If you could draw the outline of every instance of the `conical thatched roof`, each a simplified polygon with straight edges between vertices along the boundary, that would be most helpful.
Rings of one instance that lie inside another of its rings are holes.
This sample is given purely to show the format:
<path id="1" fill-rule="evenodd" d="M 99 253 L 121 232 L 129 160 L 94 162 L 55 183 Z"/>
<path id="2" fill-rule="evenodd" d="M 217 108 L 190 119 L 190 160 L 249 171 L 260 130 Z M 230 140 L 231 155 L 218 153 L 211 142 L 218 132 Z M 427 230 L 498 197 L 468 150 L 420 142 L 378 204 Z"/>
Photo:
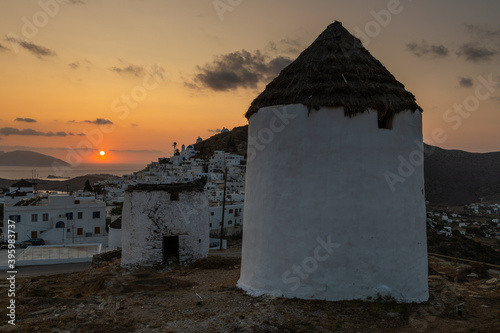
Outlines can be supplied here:
<path id="1" fill-rule="evenodd" d="M 380 118 L 388 113 L 393 114 L 406 110 L 422 110 L 415 102 L 415 95 L 405 90 L 404 85 L 397 81 L 389 71 L 363 47 L 361 42 L 344 28 L 340 22 L 335 22 L 328 27 L 295 61 L 285 68 L 281 72 L 252 103 L 246 114 L 247 119 L 262 107 L 278 105 L 301 104 L 317 110 L 322 107 L 344 107 L 345 115 L 350 117 L 370 109 L 378 111 Z"/>

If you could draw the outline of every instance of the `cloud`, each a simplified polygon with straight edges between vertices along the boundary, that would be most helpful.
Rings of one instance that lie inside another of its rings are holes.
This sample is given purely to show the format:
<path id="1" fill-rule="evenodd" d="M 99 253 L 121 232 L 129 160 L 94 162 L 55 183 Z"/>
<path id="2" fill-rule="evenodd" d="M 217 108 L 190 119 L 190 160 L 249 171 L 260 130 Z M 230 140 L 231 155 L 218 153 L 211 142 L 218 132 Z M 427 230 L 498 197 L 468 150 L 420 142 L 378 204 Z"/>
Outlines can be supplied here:
<path id="1" fill-rule="evenodd" d="M 100 118 L 96 118 L 98 119 L 92 121 L 90 120 L 86 120 L 82 122 L 89 123 L 98 125 L 102 125 L 113 124 L 113 122 L 107 119 Z"/>
<path id="2" fill-rule="evenodd" d="M 0 128 L 0 135 L 3 136 L 15 135 L 24 136 L 48 136 L 50 137 L 55 136 L 62 137 L 67 136 L 67 132 L 42 132 L 31 129 L 26 129 L 20 130 L 15 128 L 9 127 L 3 127 L 5 128 Z"/>
<path id="3" fill-rule="evenodd" d="M 0 45 L 0 51 L 9 51 L 9 49 L 5 47 L 1 44 Z"/>
<path id="4" fill-rule="evenodd" d="M 441 44 L 429 44 L 427 41 L 423 40 L 419 43 L 413 42 L 406 45 L 408 50 L 418 57 L 429 56 L 433 58 L 444 57 L 449 56 L 449 49 L 445 46 Z"/>
<path id="5" fill-rule="evenodd" d="M 145 70 L 144 67 L 139 66 L 135 65 L 129 65 L 125 67 L 116 67 L 116 66 L 109 69 L 109 70 L 117 73 L 121 75 L 123 74 L 126 75 L 132 75 L 137 77 L 141 77 L 145 74 Z"/>
<path id="6" fill-rule="evenodd" d="M 466 43 L 462 45 L 456 53 L 459 56 L 465 57 L 465 60 L 472 62 L 480 62 L 484 61 L 486 62 L 491 60 L 493 56 L 498 55 L 499 51 L 495 49 L 490 49 L 486 47 L 480 45 L 476 42 L 469 42 L 471 43 Z"/>
<path id="7" fill-rule="evenodd" d="M 461 77 L 459 79 L 459 83 L 460 87 L 469 88 L 473 86 L 473 80 L 471 78 Z"/>
<path id="8" fill-rule="evenodd" d="M 23 41 L 12 37 L 8 37 L 7 39 L 9 42 L 13 42 L 18 44 L 23 48 L 40 58 L 48 56 L 57 56 L 56 52 L 50 49 L 43 46 L 37 45 L 31 42 L 27 41 Z"/>
<path id="9" fill-rule="evenodd" d="M 82 0 L 66 0 L 66 3 L 73 4 L 86 4 L 86 2 Z"/>
<path id="10" fill-rule="evenodd" d="M 214 129 L 216 130 L 212 129 L 208 129 L 208 132 L 217 133 L 221 133 L 222 131 L 222 129 Z"/>
<path id="11" fill-rule="evenodd" d="M 138 127 L 139 125 L 135 123 L 131 123 L 130 126 L 134 127 Z"/>
<path id="12" fill-rule="evenodd" d="M 489 26 L 483 25 L 465 24 L 465 26 L 469 33 L 479 37 L 491 38 L 495 38 L 500 37 L 500 27 L 496 28 L 493 28 Z"/>
<path id="13" fill-rule="evenodd" d="M 37 122 L 37 120 L 30 118 L 17 118 L 13 121 L 23 122 L 32 123 Z"/>
<path id="14" fill-rule="evenodd" d="M 203 67 L 197 66 L 198 73 L 193 77 L 193 82 L 185 82 L 186 86 L 197 89 L 205 88 L 217 91 L 225 91 L 234 90 L 240 88 L 256 88 L 259 83 L 269 81 L 280 73 L 278 72 L 292 62 L 289 58 L 281 56 L 276 57 L 269 60 L 269 56 L 263 54 L 258 50 L 252 53 L 245 50 L 241 50 L 227 54 L 216 56 L 214 60 L 210 63 L 205 64 Z"/>
<path id="15" fill-rule="evenodd" d="M 75 62 L 68 64 L 69 67 L 73 69 L 78 69 L 80 67 L 80 63 L 78 62 Z"/>

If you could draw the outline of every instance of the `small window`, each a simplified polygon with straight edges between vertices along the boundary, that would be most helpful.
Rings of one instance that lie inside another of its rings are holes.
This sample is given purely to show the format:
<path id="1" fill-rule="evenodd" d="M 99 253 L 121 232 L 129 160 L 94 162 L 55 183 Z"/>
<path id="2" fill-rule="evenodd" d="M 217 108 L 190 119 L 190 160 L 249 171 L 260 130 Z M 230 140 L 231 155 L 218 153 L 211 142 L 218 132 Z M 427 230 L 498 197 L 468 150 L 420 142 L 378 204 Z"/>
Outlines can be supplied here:
<path id="1" fill-rule="evenodd" d="M 100 217 L 100 211 L 94 211 L 92 214 L 92 218 L 95 219 L 99 219 Z"/>
<path id="2" fill-rule="evenodd" d="M 77 235 L 83 235 L 83 228 L 77 228 Z"/>
<path id="3" fill-rule="evenodd" d="M 384 114 L 379 113 L 378 116 L 378 128 L 383 129 L 392 129 L 393 124 L 394 114 L 390 112 L 387 112 Z"/>
<path id="4" fill-rule="evenodd" d="M 94 234 L 100 234 L 100 227 L 95 227 L 95 231 Z"/>
<path id="5" fill-rule="evenodd" d="M 34 222 L 38 222 L 38 214 L 32 214 L 31 217 L 31 221 Z M 37 237 L 33 237 L 31 238 L 35 238 Z"/>
<path id="6" fill-rule="evenodd" d="M 37 238 L 38 236 L 37 231 L 31 231 L 31 238 Z"/>
<path id="7" fill-rule="evenodd" d="M 78 220 L 79 219 L 83 219 L 83 212 L 78 212 L 77 215 Z"/>
<path id="8" fill-rule="evenodd" d="M 209 223 L 209 227 L 211 228 L 212 227 L 212 223 Z"/>
<path id="9" fill-rule="evenodd" d="M 48 213 L 44 213 L 42 217 L 43 222 L 44 221 L 48 221 L 49 219 L 49 214 Z"/>
<path id="10" fill-rule="evenodd" d="M 64 228 L 65 226 L 64 222 L 60 221 L 56 223 L 55 228 Z"/>
<path id="11" fill-rule="evenodd" d="M 232 220 L 229 220 L 228 223 L 228 225 L 231 225 L 232 224 Z"/>
<path id="12" fill-rule="evenodd" d="M 233 209 L 229 209 L 229 212 L 230 214 L 233 213 Z"/>
<path id="13" fill-rule="evenodd" d="M 211 216 L 215 215 L 214 214 L 214 212 L 211 212 Z"/>
<path id="14" fill-rule="evenodd" d="M 73 213 L 66 213 L 66 218 L 69 220 L 73 220 Z"/>
<path id="15" fill-rule="evenodd" d="M 21 216 L 19 215 L 10 215 L 8 219 L 17 223 L 21 222 Z"/>

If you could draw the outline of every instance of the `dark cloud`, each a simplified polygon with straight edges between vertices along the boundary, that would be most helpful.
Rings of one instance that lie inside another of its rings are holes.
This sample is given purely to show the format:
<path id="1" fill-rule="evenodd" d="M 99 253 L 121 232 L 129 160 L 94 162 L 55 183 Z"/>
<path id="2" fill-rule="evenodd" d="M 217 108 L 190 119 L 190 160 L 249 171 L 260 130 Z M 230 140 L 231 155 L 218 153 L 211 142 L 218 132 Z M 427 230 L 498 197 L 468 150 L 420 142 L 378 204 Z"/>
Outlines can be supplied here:
<path id="1" fill-rule="evenodd" d="M 83 133 L 79 133 L 75 135 L 79 136 L 85 136 L 85 134 Z"/>
<path id="2" fill-rule="evenodd" d="M 5 47 L 1 44 L 0 45 L 0 51 L 9 51 L 9 49 Z"/>
<path id="3" fill-rule="evenodd" d="M 16 118 L 15 121 L 22 122 L 32 123 L 37 122 L 37 120 L 30 118 Z"/>
<path id="4" fill-rule="evenodd" d="M 500 37 L 500 27 L 496 28 L 491 28 L 493 27 L 483 25 L 465 24 L 466 29 L 472 34 L 479 37 L 492 38 L 496 38 Z"/>
<path id="5" fill-rule="evenodd" d="M 449 55 L 449 49 L 445 46 L 441 44 L 430 44 L 424 40 L 419 43 L 413 42 L 406 45 L 408 50 L 418 57 L 429 56 L 433 58 L 441 57 L 445 57 Z"/>
<path id="6" fill-rule="evenodd" d="M 3 127 L 5 128 L 0 128 L 0 135 L 3 136 L 15 135 L 24 136 L 57 136 L 62 137 L 67 136 L 67 132 L 42 132 L 31 129 L 26 129 L 20 130 L 15 128 L 9 127 Z"/>
<path id="7" fill-rule="evenodd" d="M 469 88 L 473 86 L 473 80 L 471 78 L 461 77 L 459 79 L 459 83 L 460 87 Z"/>
<path id="8" fill-rule="evenodd" d="M 68 64 L 69 67 L 73 69 L 78 69 L 80 67 L 80 63 L 78 62 L 75 62 Z"/>
<path id="9" fill-rule="evenodd" d="M 494 55 L 498 55 L 499 51 L 495 49 L 491 49 L 484 46 L 480 45 L 476 42 L 469 42 L 471 43 L 466 43 L 461 46 L 457 52 L 456 52 L 458 56 L 464 56 L 467 61 L 474 62 L 490 61 Z"/>
<path id="10" fill-rule="evenodd" d="M 116 66 L 109 69 L 109 70 L 117 73 L 121 75 L 123 74 L 126 75 L 132 75 L 137 77 L 141 77 L 145 74 L 145 70 L 144 67 L 133 65 L 129 65 L 125 67 L 116 67 Z"/>
<path id="11" fill-rule="evenodd" d="M 98 125 L 102 125 L 113 124 L 113 122 L 107 119 L 100 118 L 96 118 L 98 119 L 92 121 L 90 120 L 86 120 L 82 122 L 89 123 Z"/>
<path id="12" fill-rule="evenodd" d="M 243 50 L 223 55 L 216 56 L 213 62 L 206 64 L 202 67 L 198 66 L 197 69 L 198 73 L 194 77 L 194 82 L 190 83 L 186 83 L 186 86 L 197 89 L 206 88 L 216 91 L 225 91 L 234 90 L 238 88 L 256 88 L 259 83 L 268 81 L 277 76 L 282 69 L 291 63 L 291 59 L 280 56 L 269 60 L 270 57 L 263 54 L 258 50 L 253 53 Z"/>
<path id="13" fill-rule="evenodd" d="M 53 56 L 57 56 L 56 52 L 50 49 L 43 46 L 37 45 L 31 42 L 18 39 L 11 37 L 6 38 L 9 42 L 13 42 L 16 43 L 23 48 L 40 58 L 44 57 Z"/>

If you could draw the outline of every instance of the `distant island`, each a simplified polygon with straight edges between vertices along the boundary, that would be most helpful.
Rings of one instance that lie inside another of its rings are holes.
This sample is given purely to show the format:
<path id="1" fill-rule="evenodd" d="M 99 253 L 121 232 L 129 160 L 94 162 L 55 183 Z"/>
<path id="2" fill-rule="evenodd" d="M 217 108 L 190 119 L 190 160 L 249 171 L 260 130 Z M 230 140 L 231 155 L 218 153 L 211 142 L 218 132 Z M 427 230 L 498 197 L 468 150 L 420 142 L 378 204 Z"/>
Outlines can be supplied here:
<path id="1" fill-rule="evenodd" d="M 33 167 L 70 166 L 70 164 L 60 159 L 47 155 L 31 151 L 27 151 L 17 150 L 18 151 L 4 152 L 0 152 L 0 166 L 14 166 Z"/>

